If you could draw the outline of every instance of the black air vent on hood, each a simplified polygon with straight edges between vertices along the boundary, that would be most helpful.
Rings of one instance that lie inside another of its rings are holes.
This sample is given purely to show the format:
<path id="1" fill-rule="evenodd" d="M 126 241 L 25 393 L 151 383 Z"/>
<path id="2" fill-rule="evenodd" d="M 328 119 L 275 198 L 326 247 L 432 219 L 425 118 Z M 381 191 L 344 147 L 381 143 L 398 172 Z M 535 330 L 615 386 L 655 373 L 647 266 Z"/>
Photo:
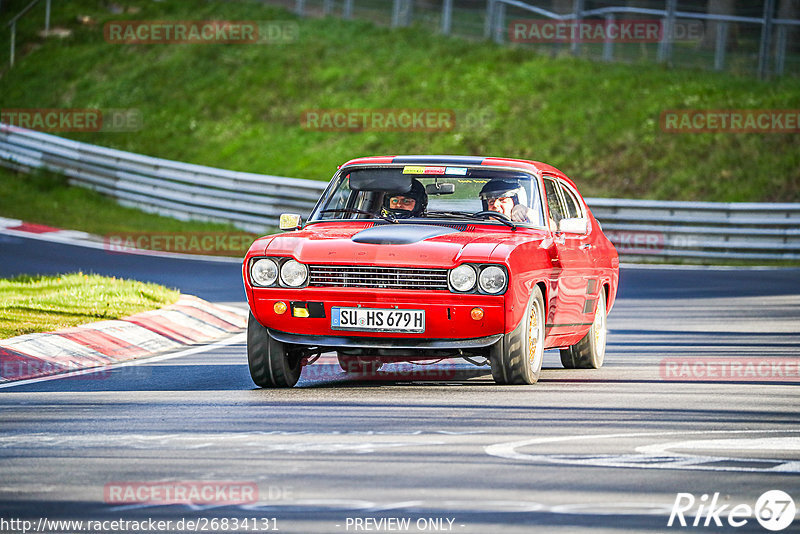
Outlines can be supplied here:
<path id="1" fill-rule="evenodd" d="M 381 225 L 366 229 L 359 232 L 352 236 L 352 241 L 357 243 L 376 244 L 411 244 L 431 238 L 458 232 L 458 229 L 440 226 L 416 224 L 400 224 L 395 224 Z"/>

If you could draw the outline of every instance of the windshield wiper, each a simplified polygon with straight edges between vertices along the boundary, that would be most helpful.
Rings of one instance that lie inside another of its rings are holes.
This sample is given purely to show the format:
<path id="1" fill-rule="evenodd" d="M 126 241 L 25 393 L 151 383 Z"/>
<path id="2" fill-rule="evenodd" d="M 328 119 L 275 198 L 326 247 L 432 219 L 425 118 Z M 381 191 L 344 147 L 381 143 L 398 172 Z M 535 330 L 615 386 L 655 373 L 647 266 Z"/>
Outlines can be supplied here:
<path id="1" fill-rule="evenodd" d="M 347 213 L 362 214 L 374 217 L 377 217 L 389 222 L 395 223 L 399 222 L 394 217 L 378 214 L 355 208 L 341 208 L 339 209 L 326 209 L 321 211 L 320 213 Z"/>
<path id="2" fill-rule="evenodd" d="M 488 218 L 492 218 L 516 230 L 517 225 L 508 218 L 508 217 L 501 213 L 488 211 L 482 211 L 474 213 L 459 211 L 428 211 L 427 216 L 436 215 L 440 215 L 462 217 L 483 220 Z"/>

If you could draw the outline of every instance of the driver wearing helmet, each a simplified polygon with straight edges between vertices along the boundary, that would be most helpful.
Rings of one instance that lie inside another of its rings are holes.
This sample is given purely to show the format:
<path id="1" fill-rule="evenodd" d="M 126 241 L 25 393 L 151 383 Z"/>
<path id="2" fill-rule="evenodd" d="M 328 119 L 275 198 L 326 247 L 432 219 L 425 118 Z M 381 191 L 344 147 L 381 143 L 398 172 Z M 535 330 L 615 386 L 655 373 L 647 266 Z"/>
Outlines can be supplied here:
<path id="1" fill-rule="evenodd" d="M 427 207 L 428 197 L 424 187 L 418 180 L 412 179 L 411 187 L 409 192 L 387 195 L 384 199 L 382 211 L 386 215 L 390 215 L 396 218 L 401 218 L 418 217 L 422 215 Z"/>
<path id="2" fill-rule="evenodd" d="M 533 218 L 533 212 L 527 205 L 527 194 L 525 188 L 520 184 L 518 180 L 510 179 L 498 179 L 491 180 L 484 185 L 479 194 L 483 204 L 483 210 L 488 211 L 492 211 L 503 214 L 511 220 L 517 222 L 532 222 Z"/>

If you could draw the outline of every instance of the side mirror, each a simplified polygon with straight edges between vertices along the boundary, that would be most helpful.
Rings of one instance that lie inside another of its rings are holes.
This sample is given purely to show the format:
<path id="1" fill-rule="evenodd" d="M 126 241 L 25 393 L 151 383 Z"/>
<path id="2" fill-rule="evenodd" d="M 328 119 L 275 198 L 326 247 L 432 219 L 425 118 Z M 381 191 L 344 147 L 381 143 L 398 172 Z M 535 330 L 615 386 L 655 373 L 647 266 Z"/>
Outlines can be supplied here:
<path id="1" fill-rule="evenodd" d="M 588 220 L 584 218 L 565 218 L 560 221 L 558 228 L 560 232 L 576 234 L 586 234 L 588 227 Z"/>
<path id="2" fill-rule="evenodd" d="M 301 226 L 301 215 L 297 214 L 280 214 L 280 220 L 279 225 L 280 229 L 284 231 L 291 230 L 298 230 Z"/>

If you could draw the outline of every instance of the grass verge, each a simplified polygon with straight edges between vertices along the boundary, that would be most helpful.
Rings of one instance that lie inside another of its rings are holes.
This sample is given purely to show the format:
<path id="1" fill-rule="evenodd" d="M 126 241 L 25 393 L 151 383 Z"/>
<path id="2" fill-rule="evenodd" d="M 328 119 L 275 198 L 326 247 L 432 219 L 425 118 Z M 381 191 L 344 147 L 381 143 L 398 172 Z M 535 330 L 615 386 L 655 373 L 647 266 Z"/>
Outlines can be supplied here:
<path id="1" fill-rule="evenodd" d="M 156 284 L 80 273 L 53 276 L 20 276 L 9 279 L 0 279 L 0 339 L 31 333 L 50 331 L 100 320 L 117 319 L 140 312 L 159 308 L 177 301 L 180 292 Z"/>

